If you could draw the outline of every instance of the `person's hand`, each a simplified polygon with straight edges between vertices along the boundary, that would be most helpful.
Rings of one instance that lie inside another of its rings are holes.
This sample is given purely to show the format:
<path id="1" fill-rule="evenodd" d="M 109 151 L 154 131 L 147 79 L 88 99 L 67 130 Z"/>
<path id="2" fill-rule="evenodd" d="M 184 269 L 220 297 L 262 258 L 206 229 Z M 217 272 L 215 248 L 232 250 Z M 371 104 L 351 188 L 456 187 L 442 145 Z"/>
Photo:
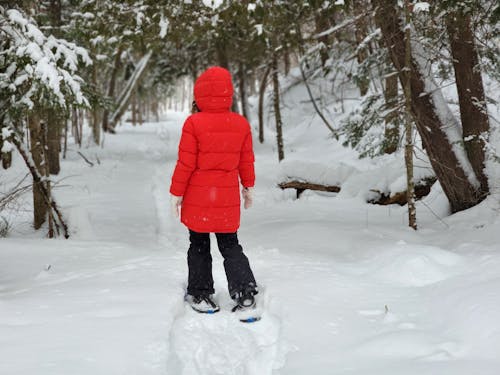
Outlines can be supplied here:
<path id="1" fill-rule="evenodd" d="M 254 189 L 253 187 L 247 187 L 249 188 L 244 187 L 242 190 L 242 194 L 244 201 L 244 208 L 247 209 L 251 207 L 253 203 L 253 199 Z"/>
<path id="2" fill-rule="evenodd" d="M 182 202 L 183 197 L 181 196 L 179 196 L 171 195 L 171 207 L 174 217 L 179 218 L 179 212 Z"/>

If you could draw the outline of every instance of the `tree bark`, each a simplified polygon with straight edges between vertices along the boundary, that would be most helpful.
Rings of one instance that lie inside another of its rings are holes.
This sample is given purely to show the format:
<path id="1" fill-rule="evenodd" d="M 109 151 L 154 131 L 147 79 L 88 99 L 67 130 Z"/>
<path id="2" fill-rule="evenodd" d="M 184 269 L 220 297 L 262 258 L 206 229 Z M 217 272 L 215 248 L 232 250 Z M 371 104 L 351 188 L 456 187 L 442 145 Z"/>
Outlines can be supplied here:
<path id="1" fill-rule="evenodd" d="M 324 16 L 324 12 L 316 11 L 314 17 L 316 34 L 320 34 L 330 27 L 331 23 L 330 23 L 328 18 Z M 329 52 L 330 36 L 328 35 L 323 35 L 318 37 L 318 41 L 323 45 L 319 51 L 321 63 L 322 67 L 324 67 L 329 57 L 328 50 Z"/>
<path id="2" fill-rule="evenodd" d="M 384 146 L 384 153 L 389 154 L 394 153 L 397 149 L 399 141 L 399 133 L 398 112 L 397 108 L 398 104 L 398 74 L 392 74 L 385 78 L 385 88 L 384 92 L 385 104 L 385 109 L 387 113 L 385 117 Z"/>
<path id="3" fill-rule="evenodd" d="M 115 99 L 116 80 L 119 70 L 121 66 L 121 60 L 122 48 L 120 47 L 117 51 L 115 56 L 110 78 L 107 95 L 110 99 L 114 101 Z M 105 107 L 103 115 L 102 130 L 105 132 L 109 132 L 113 133 L 114 132 L 109 123 L 109 109 Z"/>
<path id="4" fill-rule="evenodd" d="M 490 129 L 486 106 L 484 89 L 477 50 L 474 41 L 474 36 L 471 26 L 470 15 L 463 14 L 461 10 L 448 14 L 447 21 L 447 30 L 449 36 L 459 102 L 465 149 L 475 173 L 481 184 L 481 194 L 489 194 L 488 179 L 485 173 L 485 140 Z"/>
<path id="5" fill-rule="evenodd" d="M 46 133 L 47 139 L 47 147 L 46 152 L 48 161 L 48 165 L 49 173 L 53 175 L 59 174 L 60 170 L 60 161 L 61 139 L 61 117 L 58 113 L 59 109 L 52 109 L 52 108 L 47 111 L 47 129 Z"/>
<path id="6" fill-rule="evenodd" d="M 443 118 L 439 116 L 436 107 L 435 98 L 443 98 L 436 96 L 442 93 L 438 90 L 430 93 L 426 91 L 426 78 L 423 74 L 413 54 L 410 74 L 411 110 L 419 133 L 437 177 L 450 203 L 452 212 L 460 211 L 475 205 L 485 198 L 478 190 L 474 180 L 473 171 L 465 171 L 466 165 L 460 164 L 470 162 L 463 159 L 459 161 L 457 151 L 454 147 L 459 147 L 459 145 L 452 145 L 447 137 L 446 126 L 451 125 L 443 123 Z M 405 38 L 399 15 L 396 9 L 396 0 L 372 0 L 376 8 L 376 21 L 381 30 L 385 44 L 389 51 L 392 62 L 397 70 L 401 84 L 405 88 L 407 84 L 404 73 L 405 59 Z"/>
<path id="7" fill-rule="evenodd" d="M 224 41 L 220 40 L 216 42 L 216 48 L 217 58 L 220 66 L 228 70 L 229 70 L 229 60 L 227 54 L 226 47 Z M 234 112 L 238 113 L 238 106 L 236 98 L 236 93 L 234 93 L 232 102 L 231 111 Z"/>
<path id="8" fill-rule="evenodd" d="M 264 100 L 267 83 L 268 77 L 272 67 L 270 64 L 265 70 L 260 83 L 259 92 L 259 105 L 258 109 L 259 127 L 259 142 L 262 143 L 264 142 Z"/>
<path id="9" fill-rule="evenodd" d="M 45 176 L 45 166 L 43 154 L 43 143 L 42 126 L 41 126 L 39 114 L 35 112 L 28 117 L 28 125 L 30 133 L 31 154 L 34 165 L 40 176 Z M 48 209 L 47 203 L 43 193 L 44 189 L 44 182 L 40 180 L 34 180 L 33 185 L 34 220 L 34 228 L 39 229 L 46 220 Z"/>
<path id="10" fill-rule="evenodd" d="M 101 129 L 99 119 L 99 113 L 100 109 L 98 108 L 98 104 L 97 104 L 91 109 L 92 121 L 92 131 L 94 143 L 97 145 L 100 145 L 100 131 Z M 98 87 L 97 80 L 97 67 L 94 63 L 94 65 L 92 73 L 92 78 L 94 87 Z"/>
<path id="11" fill-rule="evenodd" d="M 368 29 L 367 24 L 366 17 L 362 17 L 355 23 L 355 35 L 356 43 L 358 48 L 357 57 L 358 66 L 361 66 L 368 57 L 367 46 L 359 49 L 359 47 L 368 34 Z M 360 91 L 361 96 L 365 96 L 368 92 L 370 81 L 367 76 L 358 76 L 358 80 L 357 84 Z M 360 15 L 364 9 L 366 9 L 367 5 L 365 1 L 359 0 L 354 0 L 353 3 L 354 11 L 356 15 Z"/>
<path id="12" fill-rule="evenodd" d="M 247 91 L 246 84 L 246 79 L 245 75 L 244 64 L 240 62 L 238 72 L 239 90 L 240 96 L 240 101 L 242 113 L 243 116 L 248 119 L 248 103 L 246 91 Z"/>
<path id="13" fill-rule="evenodd" d="M 406 110 L 405 111 L 405 129 L 406 133 L 405 146 L 405 160 L 407 183 L 407 192 L 408 220 L 409 226 L 415 230 L 417 229 L 415 198 L 415 187 L 413 179 L 414 175 L 413 171 L 414 167 L 413 160 L 413 143 L 412 136 L 413 131 L 411 111 L 411 75 L 410 75 L 412 59 L 411 58 L 411 30 L 410 25 L 411 21 L 410 12 L 410 5 L 409 0 L 405 0 L 405 43 L 405 68 L 403 73 L 406 84 L 404 86 Z"/>
<path id="14" fill-rule="evenodd" d="M 282 119 L 280 109 L 280 93 L 278 71 L 278 57 L 276 52 L 274 51 L 272 61 L 272 72 L 274 95 L 273 95 L 275 118 L 276 126 L 277 142 L 278 158 L 280 162 L 284 159 L 284 148 L 282 130 Z"/>

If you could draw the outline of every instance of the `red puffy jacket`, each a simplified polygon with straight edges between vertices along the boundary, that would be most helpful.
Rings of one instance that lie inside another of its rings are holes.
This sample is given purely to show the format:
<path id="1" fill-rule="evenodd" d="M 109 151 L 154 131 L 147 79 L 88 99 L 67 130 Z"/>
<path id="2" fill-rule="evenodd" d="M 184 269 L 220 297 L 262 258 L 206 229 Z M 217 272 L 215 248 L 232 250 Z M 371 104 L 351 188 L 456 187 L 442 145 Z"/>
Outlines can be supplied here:
<path id="1" fill-rule="evenodd" d="M 245 117 L 229 111 L 232 103 L 233 89 L 230 72 L 220 67 L 212 67 L 205 71 L 195 82 L 194 91 L 195 100 L 200 111 L 188 117 L 183 127 L 179 148 L 178 159 L 172 179 L 170 191 L 174 196 L 183 196 L 181 215 L 181 221 L 190 229 L 197 232 L 234 233 L 240 226 L 240 191 L 239 178 L 243 187 L 253 187 L 255 182 L 254 159 L 250 126 Z"/>

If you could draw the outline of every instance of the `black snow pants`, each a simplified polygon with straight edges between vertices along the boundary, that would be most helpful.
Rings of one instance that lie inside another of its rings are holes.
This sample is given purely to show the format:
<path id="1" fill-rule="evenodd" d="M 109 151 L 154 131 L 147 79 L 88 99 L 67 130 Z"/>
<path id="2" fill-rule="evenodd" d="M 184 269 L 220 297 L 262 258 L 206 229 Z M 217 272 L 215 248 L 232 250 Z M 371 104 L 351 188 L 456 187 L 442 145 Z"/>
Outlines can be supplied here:
<path id="1" fill-rule="evenodd" d="M 238 241 L 237 233 L 215 233 L 217 239 L 218 247 L 224 259 L 224 266 L 228 284 L 228 288 L 231 298 L 237 298 L 240 293 L 247 291 L 257 294 L 256 283 L 248 259 L 245 255 L 241 246 Z M 214 283 L 212 273 L 212 258 L 210 252 L 210 240 L 209 233 L 203 233 L 195 232 L 190 230 L 190 246 L 188 252 L 188 267 L 189 269 L 187 293 L 191 295 L 205 295 L 214 293 Z"/>

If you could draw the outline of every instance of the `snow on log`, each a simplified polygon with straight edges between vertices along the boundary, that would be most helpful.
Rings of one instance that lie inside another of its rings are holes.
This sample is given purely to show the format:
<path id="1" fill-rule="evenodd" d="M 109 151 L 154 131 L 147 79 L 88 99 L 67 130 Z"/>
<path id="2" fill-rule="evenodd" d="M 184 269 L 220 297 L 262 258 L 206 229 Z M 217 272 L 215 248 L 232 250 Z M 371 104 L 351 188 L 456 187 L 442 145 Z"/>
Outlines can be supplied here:
<path id="1" fill-rule="evenodd" d="M 303 181 L 294 180 L 294 181 L 283 182 L 278 185 L 282 190 L 290 188 L 296 189 L 297 195 L 297 200 L 300 196 L 305 190 L 311 190 L 329 192 L 333 192 L 337 193 L 341 191 L 339 186 L 334 186 L 317 184 Z"/>

